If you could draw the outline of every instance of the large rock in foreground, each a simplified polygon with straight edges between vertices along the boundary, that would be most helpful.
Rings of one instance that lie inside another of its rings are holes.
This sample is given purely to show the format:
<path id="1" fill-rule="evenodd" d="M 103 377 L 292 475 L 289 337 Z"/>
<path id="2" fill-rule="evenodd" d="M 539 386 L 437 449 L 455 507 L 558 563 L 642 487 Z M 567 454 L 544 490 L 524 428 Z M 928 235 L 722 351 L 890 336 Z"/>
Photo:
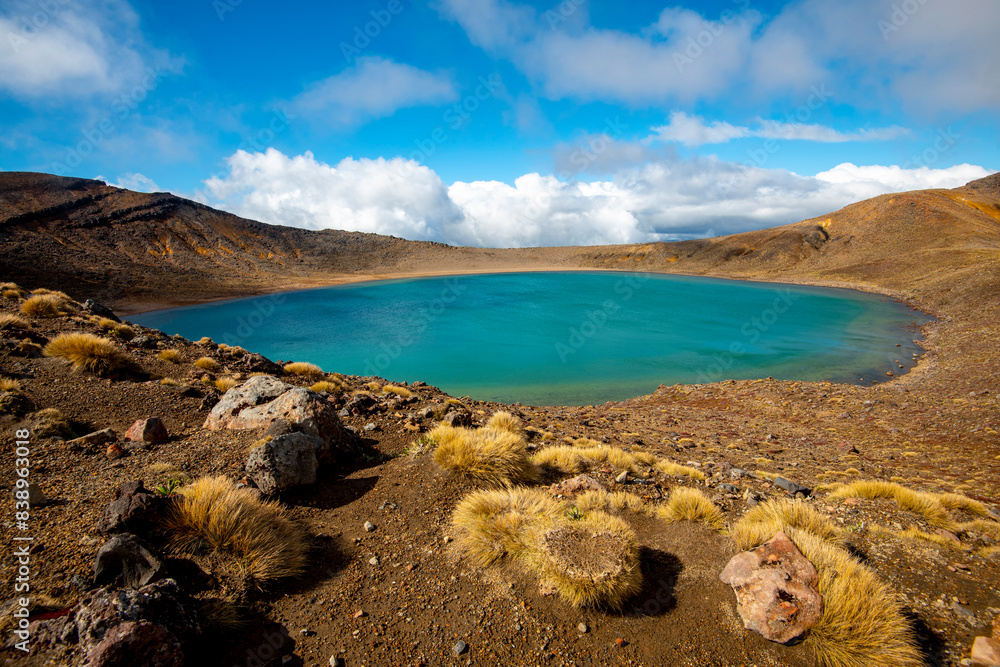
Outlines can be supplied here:
<path id="1" fill-rule="evenodd" d="M 721 580 L 732 585 L 737 597 L 739 613 L 747 629 L 755 631 L 766 639 L 781 643 L 787 643 L 803 635 L 820 620 L 822 613 L 822 599 L 817 589 L 818 574 L 815 568 L 783 532 L 778 532 L 770 541 L 751 551 L 743 552 L 734 556 L 720 575 Z"/>
<path id="2" fill-rule="evenodd" d="M 264 493 L 272 494 L 288 490 L 297 486 L 308 485 L 316 483 L 318 463 L 317 453 L 325 444 L 318 437 L 304 433 L 287 433 L 270 439 L 252 449 L 245 465 L 246 471 Z"/>

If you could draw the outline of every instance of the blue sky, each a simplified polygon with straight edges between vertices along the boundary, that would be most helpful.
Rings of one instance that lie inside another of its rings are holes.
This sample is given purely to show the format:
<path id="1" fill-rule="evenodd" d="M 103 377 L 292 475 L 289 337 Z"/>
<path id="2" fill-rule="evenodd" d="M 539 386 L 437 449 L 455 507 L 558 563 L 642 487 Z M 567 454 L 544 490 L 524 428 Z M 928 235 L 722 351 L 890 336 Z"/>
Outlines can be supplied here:
<path id="1" fill-rule="evenodd" d="M 1000 4 L 992 0 L 796 0 L 720 0 L 679 4 L 648 2 L 465 0 L 267 3 L 256 0 L 141 1 L 95 0 L 1 0 L 0 13 L 0 169 L 40 171 L 93 178 L 133 189 L 169 191 L 266 222 L 313 228 L 335 227 L 460 244 L 494 246 L 614 243 L 701 237 L 795 222 L 883 192 L 958 185 L 1000 169 L 997 117 L 1000 110 Z"/>

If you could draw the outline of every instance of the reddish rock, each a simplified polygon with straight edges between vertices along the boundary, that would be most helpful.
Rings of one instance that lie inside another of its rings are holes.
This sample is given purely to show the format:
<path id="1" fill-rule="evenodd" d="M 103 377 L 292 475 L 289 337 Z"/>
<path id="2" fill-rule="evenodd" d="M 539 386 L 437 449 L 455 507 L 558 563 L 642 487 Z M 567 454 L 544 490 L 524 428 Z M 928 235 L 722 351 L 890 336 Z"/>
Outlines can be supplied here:
<path id="1" fill-rule="evenodd" d="M 106 457 L 110 460 L 115 460 L 126 456 L 128 452 L 123 447 L 117 443 L 111 443 L 106 450 Z"/>
<path id="2" fill-rule="evenodd" d="M 859 453 L 855 445 L 851 443 L 846 441 L 841 441 L 836 446 L 837 451 L 842 454 Z"/>
<path id="3" fill-rule="evenodd" d="M 990 638 L 980 636 L 975 638 L 971 653 L 971 658 L 973 667 L 1000 667 L 1000 639 Z"/>
<path id="4" fill-rule="evenodd" d="M 550 492 L 555 495 L 574 496 L 589 491 L 606 491 L 605 487 L 596 480 L 588 475 L 581 474 L 573 478 L 554 484 L 550 488 Z"/>
<path id="5" fill-rule="evenodd" d="M 167 429 L 161 419 L 154 417 L 138 420 L 129 428 L 125 435 L 126 440 L 146 442 L 152 444 L 156 444 L 164 441 L 169 437 Z"/>
<path id="6" fill-rule="evenodd" d="M 778 532 L 770 541 L 751 551 L 735 555 L 720 575 L 720 579 L 733 587 L 737 597 L 739 613 L 747 629 L 753 630 L 768 640 L 785 643 L 803 635 L 820 620 L 822 613 L 822 599 L 817 590 L 818 574 L 814 566 L 801 553 L 783 532 Z"/>

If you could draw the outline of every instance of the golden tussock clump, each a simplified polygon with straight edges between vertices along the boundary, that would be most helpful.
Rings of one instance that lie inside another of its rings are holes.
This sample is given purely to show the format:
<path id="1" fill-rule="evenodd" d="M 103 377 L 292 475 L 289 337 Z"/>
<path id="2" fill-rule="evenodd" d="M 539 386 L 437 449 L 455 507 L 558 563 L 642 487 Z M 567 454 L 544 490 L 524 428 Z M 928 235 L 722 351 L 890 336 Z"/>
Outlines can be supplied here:
<path id="1" fill-rule="evenodd" d="M 70 296 L 64 292 L 45 288 L 38 288 L 30 292 L 34 295 L 52 296 L 62 301 L 69 302 L 73 301 Z"/>
<path id="2" fill-rule="evenodd" d="M 19 316 L 5 313 L 0 313 L 0 330 L 13 329 L 25 330 L 29 328 L 29 323 Z"/>
<path id="3" fill-rule="evenodd" d="M 61 411 L 55 408 L 45 408 L 30 415 L 29 419 L 32 425 L 30 429 L 34 435 L 42 437 L 52 437 L 73 438 L 75 435 L 68 420 L 64 416 Z"/>
<path id="4" fill-rule="evenodd" d="M 160 380 L 160 384 L 163 386 L 168 386 L 175 387 L 182 386 L 182 383 L 174 378 L 165 377 Z"/>
<path id="5" fill-rule="evenodd" d="M 215 380 L 214 385 L 218 391 L 224 393 L 240 384 L 235 378 L 227 377 Z"/>
<path id="6" fill-rule="evenodd" d="M 46 318 L 51 318 L 58 317 L 69 314 L 72 310 L 71 304 L 53 295 L 33 295 L 21 304 L 21 312 L 29 317 Z"/>
<path id="7" fill-rule="evenodd" d="M 69 333 L 59 335 L 48 343 L 42 351 L 45 356 L 61 358 L 72 363 L 74 370 L 105 374 L 128 369 L 131 364 L 129 359 L 112 341 L 87 333 Z"/>
<path id="8" fill-rule="evenodd" d="M 789 527 L 787 534 L 794 544 L 815 567 L 819 575 L 818 590 L 823 599 L 823 617 L 810 631 L 803 643 L 814 655 L 818 664 L 828 667 L 868 667 L 875 664 L 884 667 L 917 667 L 924 664 L 902 606 L 892 588 L 880 581 L 873 571 L 852 558 L 848 552 L 811 533 Z"/>
<path id="9" fill-rule="evenodd" d="M 654 466 L 656 470 L 669 475 L 676 475 L 685 476 L 699 480 L 703 480 L 707 477 L 703 472 L 695 468 L 675 463 L 664 459 L 657 462 Z"/>
<path id="10" fill-rule="evenodd" d="M 878 480 L 864 480 L 851 483 L 832 492 L 827 498 L 835 500 L 848 498 L 883 499 L 894 499 L 900 508 L 922 515 L 929 524 L 936 527 L 950 529 L 954 524 L 944 505 L 936 494 L 915 491 L 895 483 Z M 955 502 L 954 497 L 948 501 Z"/>
<path id="11" fill-rule="evenodd" d="M 317 382 L 310 387 L 311 390 L 318 393 L 324 391 L 331 394 L 341 393 L 344 389 L 343 385 L 338 383 L 324 380 Z"/>
<path id="12" fill-rule="evenodd" d="M 646 452 L 630 452 L 617 448 L 604 446 L 590 447 L 579 447 L 572 445 L 557 445 L 541 449 L 530 458 L 535 465 L 550 471 L 567 474 L 579 474 L 597 465 L 605 463 L 619 469 L 635 474 L 643 472 L 657 462 L 656 457 Z"/>
<path id="13" fill-rule="evenodd" d="M 390 394 L 390 393 L 403 398 L 408 398 L 413 396 L 413 392 L 405 387 L 394 385 L 386 385 L 381 388 L 381 392 L 385 394 Z"/>
<path id="14" fill-rule="evenodd" d="M 573 501 L 574 507 L 583 512 L 596 511 L 628 511 L 640 514 L 650 514 L 650 508 L 640 496 L 624 491 L 609 492 L 596 490 L 591 490 L 578 495 Z"/>
<path id="15" fill-rule="evenodd" d="M 722 530 L 724 526 L 723 516 L 718 507 L 700 490 L 688 487 L 677 487 L 672 491 L 666 504 L 655 509 L 656 516 L 670 523 L 685 521 L 703 523 L 715 530 Z"/>
<path id="16" fill-rule="evenodd" d="M 826 518 L 802 501 L 784 499 L 782 500 L 770 500 L 751 509 L 731 528 L 730 534 L 737 547 L 741 550 L 750 550 L 768 541 L 779 531 L 787 532 L 790 527 L 814 535 L 819 538 L 840 546 L 845 543 L 846 534 Z"/>
<path id="17" fill-rule="evenodd" d="M 286 374 L 309 378 L 322 378 L 324 374 L 323 370 L 317 365 L 307 362 L 293 362 L 284 366 L 284 370 Z"/>
<path id="18" fill-rule="evenodd" d="M 522 437 L 524 433 L 523 425 L 520 419 L 508 412 L 504 411 L 498 411 L 492 415 L 485 425 L 486 428 L 495 430 L 509 432 Z"/>
<path id="19" fill-rule="evenodd" d="M 221 366 L 216 360 L 209 357 L 201 357 L 194 362 L 194 366 L 210 372 L 216 372 L 220 370 Z"/>
<path id="20" fill-rule="evenodd" d="M 635 533 L 624 520 L 596 510 L 577 520 L 563 520 L 548 524 L 537 524 L 528 531 L 526 559 L 538 573 L 543 583 L 553 586 L 564 600 L 575 607 L 603 607 L 619 609 L 624 601 L 642 589 L 642 576 L 639 564 L 639 550 Z"/>
<path id="21" fill-rule="evenodd" d="M 25 292 L 19 289 L 5 288 L 0 290 L 0 296 L 6 299 L 15 300 L 19 299 L 26 294 Z"/>
<path id="22" fill-rule="evenodd" d="M 22 391 L 22 384 L 17 380 L 12 378 L 0 377 L 0 392 L 5 392 Z"/>
<path id="23" fill-rule="evenodd" d="M 938 496 L 938 500 L 946 509 L 960 511 L 979 517 L 995 518 L 995 515 L 982 503 L 963 495 L 955 493 L 946 493 Z"/>
<path id="24" fill-rule="evenodd" d="M 488 428 L 474 429 L 453 427 L 443 423 L 428 433 L 427 438 L 437 444 L 433 454 L 435 462 L 444 469 L 494 485 L 510 485 L 518 482 L 534 480 L 537 476 L 537 470 L 528 457 L 525 439 L 510 432 Z"/>
<path id="25" fill-rule="evenodd" d="M 564 504 L 557 501 L 546 493 L 536 489 L 519 487 L 501 490 L 481 490 L 468 495 L 456 506 L 451 523 L 457 532 L 459 543 L 466 555 L 480 565 L 488 565 L 506 556 L 519 557 L 523 555 L 528 528 L 539 522 L 551 522 L 563 514 Z"/>
<path id="26" fill-rule="evenodd" d="M 260 500 L 251 490 L 237 488 L 227 477 L 201 477 L 188 486 L 178 489 L 183 499 L 173 506 L 165 524 L 171 534 L 174 547 L 183 552 L 195 551 L 202 542 L 220 553 L 233 557 L 242 573 L 262 582 L 297 576 L 306 569 L 308 545 L 306 532 L 297 524 L 288 519 L 278 503 Z"/>
<path id="27" fill-rule="evenodd" d="M 213 340 L 209 337 L 205 336 L 200 339 L 196 342 L 197 345 L 210 347 L 215 345 Z M 221 348 L 223 345 L 218 346 Z"/>
<path id="28" fill-rule="evenodd" d="M 159 352 L 156 356 L 160 359 L 172 363 L 179 363 L 181 359 L 181 352 L 176 349 L 166 349 Z"/>

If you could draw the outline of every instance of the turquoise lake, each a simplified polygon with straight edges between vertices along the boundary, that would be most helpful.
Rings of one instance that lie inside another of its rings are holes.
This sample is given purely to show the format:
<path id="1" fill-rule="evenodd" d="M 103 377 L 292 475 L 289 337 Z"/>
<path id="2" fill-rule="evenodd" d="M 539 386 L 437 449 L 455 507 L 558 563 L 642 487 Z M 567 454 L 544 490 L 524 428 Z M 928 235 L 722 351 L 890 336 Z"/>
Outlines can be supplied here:
<path id="1" fill-rule="evenodd" d="M 605 272 L 553 272 L 493 274 L 371 282 L 275 294 L 151 312 L 127 318 L 132 322 L 196 340 L 207 335 L 217 342 L 241 346 L 275 360 L 314 362 L 329 372 L 366 376 L 376 375 L 395 382 L 425 381 L 453 395 L 505 402 L 572 405 L 593 404 L 651 393 L 658 385 L 772 377 L 779 379 L 865 383 L 886 380 L 888 370 L 898 374 L 911 367 L 918 327 L 931 318 L 889 298 L 856 291 L 656 274 Z"/>

